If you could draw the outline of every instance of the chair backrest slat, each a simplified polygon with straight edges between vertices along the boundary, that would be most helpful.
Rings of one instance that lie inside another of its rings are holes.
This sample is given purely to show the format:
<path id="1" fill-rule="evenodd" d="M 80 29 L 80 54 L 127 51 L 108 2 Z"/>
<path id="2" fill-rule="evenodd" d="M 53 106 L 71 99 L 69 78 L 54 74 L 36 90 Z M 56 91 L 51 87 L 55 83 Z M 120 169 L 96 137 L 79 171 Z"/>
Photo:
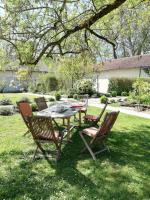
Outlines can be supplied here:
<path id="1" fill-rule="evenodd" d="M 55 134 L 54 135 L 54 130 L 52 122 L 52 120 L 49 116 L 49 118 L 45 118 L 40 116 L 32 116 L 27 118 L 29 126 L 28 128 L 32 135 L 34 139 L 37 139 L 48 138 L 46 137 L 51 138 L 55 141 L 56 141 Z"/>
<path id="2" fill-rule="evenodd" d="M 17 105 L 20 113 L 24 121 L 28 128 L 27 117 L 28 117 L 33 115 L 31 106 L 30 105 L 28 102 L 17 102 Z"/>
<path id="3" fill-rule="evenodd" d="M 118 110 L 118 112 L 114 112 L 106 113 L 105 118 L 104 116 L 104 120 L 102 124 L 99 129 L 97 136 L 103 136 L 108 134 L 113 126 L 118 116 L 119 112 Z"/>
<path id="4" fill-rule="evenodd" d="M 88 99 L 89 95 L 87 94 L 83 95 L 78 95 L 78 100 L 84 103 L 85 105 L 83 106 L 87 107 L 88 105 Z"/>
<path id="5" fill-rule="evenodd" d="M 44 97 L 39 97 L 34 99 L 37 105 L 39 111 L 43 110 L 47 108 L 48 108 L 46 101 Z"/>
<path id="6" fill-rule="evenodd" d="M 100 120 L 104 113 L 108 104 L 108 102 L 106 102 L 98 117 L 97 121 L 101 121 Z"/>

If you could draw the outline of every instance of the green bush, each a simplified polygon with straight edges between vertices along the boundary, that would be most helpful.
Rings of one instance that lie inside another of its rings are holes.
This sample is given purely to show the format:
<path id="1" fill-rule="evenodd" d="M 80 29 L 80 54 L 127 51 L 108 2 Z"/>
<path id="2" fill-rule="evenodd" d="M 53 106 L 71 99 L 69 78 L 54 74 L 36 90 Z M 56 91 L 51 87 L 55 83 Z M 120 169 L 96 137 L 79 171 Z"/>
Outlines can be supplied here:
<path id="1" fill-rule="evenodd" d="M 111 97 L 112 96 L 111 93 L 106 93 L 105 96 L 107 97 Z M 103 95 L 102 94 L 102 96 L 103 96 Z"/>
<path id="2" fill-rule="evenodd" d="M 94 92 L 93 85 L 91 81 L 89 80 L 80 80 L 82 81 L 77 81 L 74 86 L 74 88 L 77 94 L 82 94 L 80 95 L 85 94 L 89 94 L 91 96 Z"/>
<path id="3" fill-rule="evenodd" d="M 78 99 L 78 94 L 74 94 L 73 97 L 74 99 Z"/>
<path id="4" fill-rule="evenodd" d="M 55 97 L 56 101 L 58 101 L 62 98 L 61 97 L 60 93 L 56 92 L 58 93 L 55 93 Z"/>
<path id="5" fill-rule="evenodd" d="M 122 92 L 126 92 L 128 93 L 133 90 L 132 86 L 134 81 L 135 81 L 135 79 L 121 78 L 111 78 L 109 81 L 109 83 L 108 92 L 115 91 L 117 92 L 117 95 L 121 95 Z"/>
<path id="6" fill-rule="evenodd" d="M 101 103 L 105 104 L 108 100 L 108 98 L 104 95 L 100 97 L 100 103 Z"/>
<path id="7" fill-rule="evenodd" d="M 150 95 L 142 95 L 140 98 L 140 103 L 147 105 L 150 105 Z"/>
<path id="8" fill-rule="evenodd" d="M 26 102 L 30 103 L 30 102 L 29 98 L 25 97 L 23 97 L 17 102 Z"/>
<path id="9" fill-rule="evenodd" d="M 38 111 L 38 108 L 36 103 L 32 103 L 31 106 L 33 112 Z"/>
<path id="10" fill-rule="evenodd" d="M 68 92 L 68 98 L 73 98 L 73 96 L 76 92 L 77 91 L 73 88 L 71 88 Z"/>
<path id="11" fill-rule="evenodd" d="M 2 93 L 4 88 L 5 88 L 5 83 L 2 81 L 0 81 L 0 93 Z"/>
<path id="12" fill-rule="evenodd" d="M 14 113 L 12 109 L 13 108 L 5 107 L 1 107 L 0 110 L 0 115 L 7 116 L 12 115 Z"/>
<path id="13" fill-rule="evenodd" d="M 116 97 L 117 96 L 117 92 L 116 91 L 112 91 L 111 94 L 112 97 Z"/>
<path id="14" fill-rule="evenodd" d="M 48 100 L 51 102 L 54 102 L 56 100 L 52 97 L 51 96 Z"/>
<path id="15" fill-rule="evenodd" d="M 128 96 L 128 93 L 127 92 L 123 92 L 122 91 L 121 96 Z"/>
<path id="16" fill-rule="evenodd" d="M 13 104 L 11 100 L 8 98 L 2 98 L 4 99 L 0 100 L 0 105 L 12 105 Z"/>
<path id="17" fill-rule="evenodd" d="M 48 74 L 49 75 L 46 75 L 44 82 L 46 90 L 46 92 L 49 92 L 58 90 L 58 81 L 56 77 Z"/>
<path id="18" fill-rule="evenodd" d="M 142 80 L 144 79 L 138 78 L 133 84 L 133 92 L 130 93 L 130 97 L 128 97 L 132 100 L 134 100 L 138 103 L 146 104 L 150 105 L 150 100 L 149 102 L 150 96 L 150 82 L 146 81 Z"/>

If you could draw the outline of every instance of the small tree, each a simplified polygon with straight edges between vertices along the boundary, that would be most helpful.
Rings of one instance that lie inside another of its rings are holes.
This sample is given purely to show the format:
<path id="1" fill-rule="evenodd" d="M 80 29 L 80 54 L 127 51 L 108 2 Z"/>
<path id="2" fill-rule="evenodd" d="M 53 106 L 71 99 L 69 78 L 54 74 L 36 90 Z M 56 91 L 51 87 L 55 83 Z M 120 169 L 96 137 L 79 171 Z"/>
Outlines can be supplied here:
<path id="1" fill-rule="evenodd" d="M 60 59 L 59 58 L 58 64 L 59 68 L 58 71 L 60 75 L 61 79 L 63 79 L 65 82 L 70 81 L 72 89 L 73 87 L 75 82 L 78 80 L 82 79 L 87 76 L 92 72 L 93 68 L 92 69 L 93 63 L 93 62 L 90 58 L 86 53 L 82 53 L 82 55 L 77 55 L 73 57 L 64 57 Z"/>
<path id="2" fill-rule="evenodd" d="M 131 94 L 132 99 L 136 100 L 138 103 L 144 103 L 145 100 L 143 100 L 148 98 L 146 97 L 150 97 L 150 83 L 146 81 L 144 81 L 144 80 L 140 78 L 136 80 L 133 84 L 133 89 L 134 89 L 132 93 Z"/>
<path id="3" fill-rule="evenodd" d="M 58 89 L 58 81 L 56 77 L 55 76 L 47 75 L 45 79 L 45 83 L 46 91 L 49 92 L 54 91 Z"/>
<path id="4" fill-rule="evenodd" d="M 89 80 L 79 80 L 81 81 L 77 81 L 74 86 L 74 88 L 77 94 L 87 94 L 92 95 L 93 93 L 93 85 L 91 81 Z"/>

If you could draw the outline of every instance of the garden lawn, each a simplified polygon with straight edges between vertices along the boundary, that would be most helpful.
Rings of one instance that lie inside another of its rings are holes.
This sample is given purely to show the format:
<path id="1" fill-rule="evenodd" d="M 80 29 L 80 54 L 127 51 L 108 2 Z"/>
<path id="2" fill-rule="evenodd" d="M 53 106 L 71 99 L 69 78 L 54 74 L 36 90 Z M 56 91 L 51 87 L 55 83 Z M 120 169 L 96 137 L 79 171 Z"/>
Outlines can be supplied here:
<path id="1" fill-rule="evenodd" d="M 63 147 L 63 154 L 57 166 L 52 160 L 52 165 L 48 164 L 46 160 L 42 159 L 31 162 L 31 156 L 35 147 L 31 137 L 22 135 L 26 132 L 26 128 L 19 114 L 14 114 L 16 115 L 6 117 L 0 116 L 0 199 L 14 199 L 18 200 L 27 199 L 44 200 L 49 199 L 53 200 L 57 199 L 64 200 L 91 200 L 95 199 L 100 200 L 111 199 L 120 200 L 131 199 L 133 200 L 150 199 L 150 166 L 150 121 L 146 119 L 120 114 L 118 119 L 108 140 L 111 153 L 105 152 L 103 154 L 99 155 L 97 161 L 93 161 L 89 154 L 80 154 L 83 144 L 79 135 L 79 130 L 74 130 L 72 136 L 72 143 L 66 144 Z M 99 109 L 91 107 L 89 109 L 89 113 L 93 113 L 98 114 Z"/>
<path id="2" fill-rule="evenodd" d="M 30 99 L 31 101 L 35 100 L 33 99 L 37 97 L 34 95 L 25 94 L 19 93 L 0 93 L 0 100 L 2 100 L 4 98 L 9 98 L 13 103 L 14 104 L 21 99 L 21 98 L 26 97 Z"/>

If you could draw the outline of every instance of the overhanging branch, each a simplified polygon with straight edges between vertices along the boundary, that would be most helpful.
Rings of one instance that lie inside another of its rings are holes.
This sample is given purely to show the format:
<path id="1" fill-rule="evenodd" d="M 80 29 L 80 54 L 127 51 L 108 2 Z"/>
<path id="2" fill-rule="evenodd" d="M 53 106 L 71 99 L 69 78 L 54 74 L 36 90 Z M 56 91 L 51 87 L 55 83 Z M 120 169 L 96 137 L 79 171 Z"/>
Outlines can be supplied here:
<path id="1" fill-rule="evenodd" d="M 101 18 L 103 17 L 120 6 L 127 0 L 116 0 L 111 4 L 106 5 L 103 9 L 93 15 L 88 19 L 77 25 L 73 28 L 66 31 L 65 32 L 63 36 L 59 39 L 53 42 L 48 43 L 42 50 L 38 57 L 36 58 L 34 62 L 30 63 L 31 64 L 37 64 L 41 58 L 45 53 L 49 47 L 58 45 L 71 35 L 79 31 L 84 29 L 89 28 L 96 22 Z"/>

